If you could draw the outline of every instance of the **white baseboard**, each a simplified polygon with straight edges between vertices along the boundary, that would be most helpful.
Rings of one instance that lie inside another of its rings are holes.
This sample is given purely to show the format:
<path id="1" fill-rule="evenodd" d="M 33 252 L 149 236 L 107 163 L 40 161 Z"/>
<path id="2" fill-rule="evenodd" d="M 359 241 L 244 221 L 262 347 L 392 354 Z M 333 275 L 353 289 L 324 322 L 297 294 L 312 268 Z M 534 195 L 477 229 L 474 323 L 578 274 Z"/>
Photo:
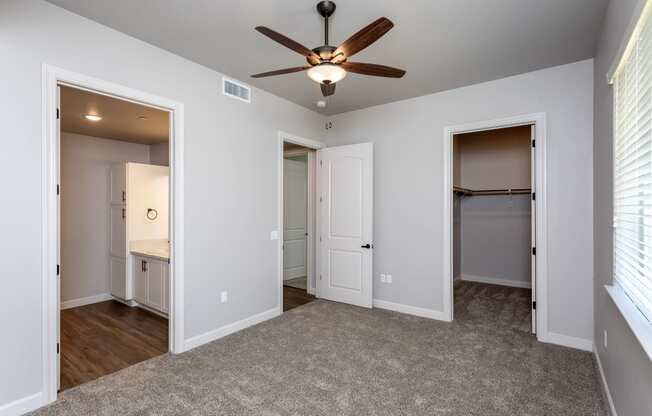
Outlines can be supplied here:
<path id="1" fill-rule="evenodd" d="M 17 416 L 37 409 L 45 405 L 44 394 L 40 392 L 6 404 L 0 405 L 0 416 Z"/>
<path id="2" fill-rule="evenodd" d="M 459 276 L 460 280 L 474 282 L 491 284 L 505 286 L 524 288 L 531 288 L 531 282 L 522 282 L 492 277 L 479 276 L 469 275 L 464 274 Z"/>
<path id="3" fill-rule="evenodd" d="M 62 302 L 60 309 L 67 309 L 87 305 L 104 301 L 111 300 L 112 296 L 108 293 L 103 293 L 105 294 L 101 294 L 82 298 L 74 299 Z"/>
<path id="4" fill-rule="evenodd" d="M 592 352 L 593 350 L 593 341 L 591 340 L 571 336 L 552 332 L 548 332 L 545 336 L 540 336 L 539 340 L 543 342 L 550 343 L 558 345 L 577 349 Z"/>
<path id="5" fill-rule="evenodd" d="M 438 320 L 445 321 L 449 321 L 445 316 L 444 312 L 424 308 L 401 304 L 386 301 L 377 299 L 373 299 L 373 306 L 377 308 L 389 310 L 403 313 L 416 316 Z"/>
<path id="6" fill-rule="evenodd" d="M 249 317 L 233 323 L 188 339 L 184 343 L 184 352 L 189 350 L 218 339 L 257 324 L 276 317 L 280 315 L 279 308 L 276 307 L 266 311 Z"/>
<path id="7" fill-rule="evenodd" d="M 617 416 L 617 413 L 615 407 L 606 378 L 598 351 L 597 346 L 594 345 L 593 352 L 596 358 L 601 379 L 601 383 L 608 401 L 609 406 L 610 416 Z"/>

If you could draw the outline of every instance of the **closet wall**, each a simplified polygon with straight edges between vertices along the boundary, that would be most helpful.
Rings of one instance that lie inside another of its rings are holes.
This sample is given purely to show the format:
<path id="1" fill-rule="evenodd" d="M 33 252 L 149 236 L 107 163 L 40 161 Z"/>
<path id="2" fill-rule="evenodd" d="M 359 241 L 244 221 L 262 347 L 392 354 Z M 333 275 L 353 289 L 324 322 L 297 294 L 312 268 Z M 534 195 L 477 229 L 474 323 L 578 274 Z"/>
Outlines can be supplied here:
<path id="1" fill-rule="evenodd" d="M 454 240 L 456 231 L 459 238 L 453 248 L 459 252 L 459 276 L 465 280 L 472 280 L 530 288 L 531 270 L 530 248 L 531 244 L 531 196 L 527 194 L 517 195 L 467 196 L 455 197 L 454 216 Z M 459 181 L 456 185 L 473 190 L 530 188 L 531 140 L 530 126 L 525 126 L 455 136 L 455 162 L 459 167 Z"/>

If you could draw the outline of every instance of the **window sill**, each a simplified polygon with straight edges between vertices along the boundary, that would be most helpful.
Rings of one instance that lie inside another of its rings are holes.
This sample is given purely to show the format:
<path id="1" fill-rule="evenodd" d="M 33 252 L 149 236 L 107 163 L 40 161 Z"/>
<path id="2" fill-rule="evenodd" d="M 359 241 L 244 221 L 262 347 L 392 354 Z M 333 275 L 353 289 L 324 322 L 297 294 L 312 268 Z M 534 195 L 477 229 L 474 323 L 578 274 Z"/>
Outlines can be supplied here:
<path id="1" fill-rule="evenodd" d="M 640 311 L 618 285 L 605 285 L 606 290 L 624 318 L 650 360 L 652 361 L 652 324 L 643 315 Z"/>

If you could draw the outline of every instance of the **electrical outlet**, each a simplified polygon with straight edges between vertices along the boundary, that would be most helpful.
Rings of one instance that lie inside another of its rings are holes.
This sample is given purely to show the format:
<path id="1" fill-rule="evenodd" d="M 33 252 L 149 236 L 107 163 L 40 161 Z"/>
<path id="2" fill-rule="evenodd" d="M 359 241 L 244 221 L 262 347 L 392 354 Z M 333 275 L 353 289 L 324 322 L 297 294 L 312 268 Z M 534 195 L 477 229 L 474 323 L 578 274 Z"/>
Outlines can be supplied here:
<path id="1" fill-rule="evenodd" d="M 607 330 L 604 330 L 604 338 L 603 336 L 604 344 L 604 348 L 607 349 L 608 341 L 608 339 Z"/>
<path id="2" fill-rule="evenodd" d="M 226 291 L 222 291 L 220 297 L 221 303 L 226 303 L 228 300 L 228 292 Z"/>
<path id="3" fill-rule="evenodd" d="M 386 282 L 390 284 L 392 283 L 392 276 L 391 274 L 387 274 L 386 277 Z"/>
<path id="4" fill-rule="evenodd" d="M 383 283 L 387 282 L 386 281 L 386 275 L 384 274 L 380 274 L 380 281 Z"/>

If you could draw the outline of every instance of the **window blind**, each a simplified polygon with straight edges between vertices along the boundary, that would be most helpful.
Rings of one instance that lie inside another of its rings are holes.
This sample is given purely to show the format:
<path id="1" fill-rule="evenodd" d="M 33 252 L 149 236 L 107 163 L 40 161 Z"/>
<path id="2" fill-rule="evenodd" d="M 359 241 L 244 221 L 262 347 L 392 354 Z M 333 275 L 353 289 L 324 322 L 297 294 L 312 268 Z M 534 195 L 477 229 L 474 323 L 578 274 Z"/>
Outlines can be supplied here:
<path id="1" fill-rule="evenodd" d="M 614 277 L 616 281 L 648 321 L 652 322 L 652 24 L 645 14 L 629 43 L 627 54 L 623 58 L 613 78 L 614 90 L 614 222 Z"/>

